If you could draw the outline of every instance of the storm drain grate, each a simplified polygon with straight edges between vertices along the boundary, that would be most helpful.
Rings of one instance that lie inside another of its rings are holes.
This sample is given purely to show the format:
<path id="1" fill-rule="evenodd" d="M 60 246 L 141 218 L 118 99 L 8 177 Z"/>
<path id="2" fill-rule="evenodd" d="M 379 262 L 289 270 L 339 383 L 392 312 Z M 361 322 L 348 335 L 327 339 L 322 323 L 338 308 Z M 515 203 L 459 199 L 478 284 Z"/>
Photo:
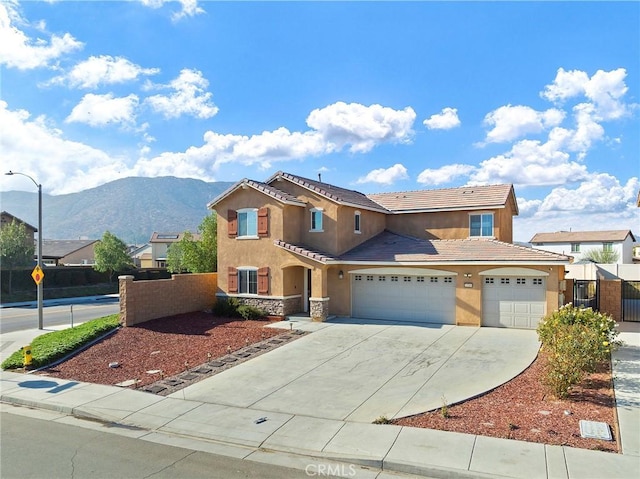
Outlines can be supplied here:
<path id="1" fill-rule="evenodd" d="M 584 438 L 600 439 L 603 440 L 612 441 L 612 437 L 610 429 L 608 424 L 603 422 L 590 421 L 584 420 L 580 420 L 579 424 L 581 435 Z"/>

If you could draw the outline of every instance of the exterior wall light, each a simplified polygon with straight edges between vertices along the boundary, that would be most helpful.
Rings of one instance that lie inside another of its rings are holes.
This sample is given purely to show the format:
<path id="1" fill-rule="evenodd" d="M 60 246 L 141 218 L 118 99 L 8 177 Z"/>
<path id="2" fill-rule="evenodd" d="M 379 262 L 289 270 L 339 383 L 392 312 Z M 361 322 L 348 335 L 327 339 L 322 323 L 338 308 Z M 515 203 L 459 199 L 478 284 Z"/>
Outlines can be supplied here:
<path id="1" fill-rule="evenodd" d="M 340 270 L 338 274 L 338 277 L 341 281 L 344 278 L 344 274 L 342 270 Z"/>

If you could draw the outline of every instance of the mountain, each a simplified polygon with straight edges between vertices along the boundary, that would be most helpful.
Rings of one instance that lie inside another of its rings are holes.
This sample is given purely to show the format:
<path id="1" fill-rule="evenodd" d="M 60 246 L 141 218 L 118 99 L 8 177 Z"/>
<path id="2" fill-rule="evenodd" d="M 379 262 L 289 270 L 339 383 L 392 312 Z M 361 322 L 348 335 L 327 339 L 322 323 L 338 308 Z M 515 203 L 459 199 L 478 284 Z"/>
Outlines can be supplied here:
<path id="1" fill-rule="evenodd" d="M 147 242 L 154 231 L 169 232 L 196 231 L 203 218 L 209 213 L 205 205 L 233 184 L 229 182 L 205 182 L 200 180 L 171 177 L 145 178 L 132 177 L 114 181 L 85 191 L 63 195 L 43 195 L 43 238 L 48 239 L 100 239 L 107 229 L 128 244 L 141 244 Z M 36 227 L 38 203 L 37 193 L 10 191 L 0 193 L 0 208 Z"/>

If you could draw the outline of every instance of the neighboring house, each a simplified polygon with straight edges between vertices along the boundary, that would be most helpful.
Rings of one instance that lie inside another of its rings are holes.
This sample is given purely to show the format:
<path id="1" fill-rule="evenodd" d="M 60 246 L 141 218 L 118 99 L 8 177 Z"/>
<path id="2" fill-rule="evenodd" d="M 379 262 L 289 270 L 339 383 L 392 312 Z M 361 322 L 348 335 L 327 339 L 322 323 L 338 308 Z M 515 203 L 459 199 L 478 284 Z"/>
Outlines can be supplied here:
<path id="1" fill-rule="evenodd" d="M 305 311 L 315 320 L 323 320 L 332 315 L 397 321 L 535 328 L 540 318 L 563 302 L 560 286 L 570 257 L 512 245 L 512 216 L 519 214 L 512 185 L 480 186 L 440 190 L 415 191 L 369 195 L 279 171 L 265 182 L 242 179 L 207 205 L 218 215 L 218 297 L 238 297 L 241 302 L 257 306 L 272 314 L 285 316 Z"/>
<path id="2" fill-rule="evenodd" d="M 131 257 L 135 266 L 138 268 L 153 268 L 152 245 L 149 243 L 146 244 L 141 246 L 134 246 L 130 248 L 129 254 Z"/>
<path id="3" fill-rule="evenodd" d="M 184 237 L 185 233 L 162 233 L 154 232 L 150 240 L 151 250 L 151 260 L 149 264 L 146 257 L 144 263 L 148 265 L 141 267 L 162 268 L 166 268 L 167 264 L 167 253 L 171 244 L 179 242 Z M 200 240 L 200 235 L 198 234 L 192 234 L 193 240 Z"/>
<path id="4" fill-rule="evenodd" d="M 27 236 L 27 240 L 28 244 L 33 245 L 35 244 L 35 233 L 38 232 L 38 229 L 31 225 L 16 217 L 5 211 L 2 211 L 0 215 L 0 228 L 14 221 L 18 223 L 24 224 Z"/>
<path id="5" fill-rule="evenodd" d="M 44 239 L 42 247 L 43 251 L 43 264 L 50 266 L 72 266 L 91 265 L 95 264 L 95 246 L 100 240 L 50 240 Z"/>
<path id="6" fill-rule="evenodd" d="M 535 249 L 536 248 L 561 254 L 572 255 L 576 261 L 582 260 L 584 254 L 591 250 L 601 250 L 617 252 L 618 256 L 617 264 L 629 264 L 633 263 L 633 249 L 635 241 L 635 237 L 630 230 L 610 230 L 608 231 L 563 231 L 551 233 L 537 233 L 530 241 Z"/>

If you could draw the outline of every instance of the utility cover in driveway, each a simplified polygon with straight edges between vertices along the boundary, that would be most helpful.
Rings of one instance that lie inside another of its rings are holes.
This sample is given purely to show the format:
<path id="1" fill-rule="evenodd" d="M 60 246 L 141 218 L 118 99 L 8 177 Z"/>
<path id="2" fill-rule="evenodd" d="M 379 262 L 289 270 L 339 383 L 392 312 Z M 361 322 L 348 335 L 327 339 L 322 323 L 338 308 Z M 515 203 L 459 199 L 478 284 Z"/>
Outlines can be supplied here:
<path id="1" fill-rule="evenodd" d="M 352 316 L 360 318 L 445 324 L 455 324 L 455 278 L 451 276 L 439 276 L 396 274 L 352 274 Z"/>

